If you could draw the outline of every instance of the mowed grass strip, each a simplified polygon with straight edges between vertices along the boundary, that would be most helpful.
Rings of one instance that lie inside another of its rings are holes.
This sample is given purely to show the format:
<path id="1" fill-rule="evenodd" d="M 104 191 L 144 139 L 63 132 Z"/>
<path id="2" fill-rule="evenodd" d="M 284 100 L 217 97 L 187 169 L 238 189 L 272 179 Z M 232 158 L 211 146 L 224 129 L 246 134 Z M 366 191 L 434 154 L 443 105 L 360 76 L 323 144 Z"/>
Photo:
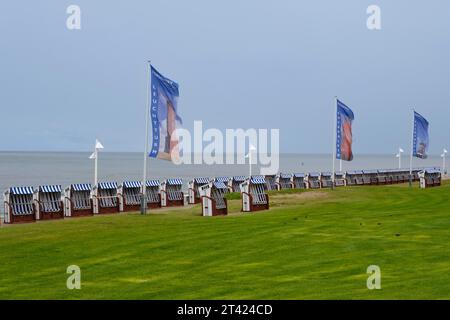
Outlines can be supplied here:
<path id="1" fill-rule="evenodd" d="M 446 299 L 450 298 L 450 183 L 438 188 L 421 190 L 416 185 L 411 189 L 404 185 L 339 188 L 334 190 L 271 192 L 270 197 L 271 207 L 270 211 L 240 214 L 240 200 L 229 200 L 230 214 L 225 217 L 201 217 L 199 205 L 187 208 L 159 210 L 144 216 L 136 213 L 77 218 L 23 225 L 3 226 L 0 230 L 0 299 L 7 299 Z M 366 286 L 366 268 L 373 263 L 381 268 L 381 290 L 368 290 Z M 78 265 L 81 269 L 82 290 L 68 290 L 66 268 L 70 265 Z"/>

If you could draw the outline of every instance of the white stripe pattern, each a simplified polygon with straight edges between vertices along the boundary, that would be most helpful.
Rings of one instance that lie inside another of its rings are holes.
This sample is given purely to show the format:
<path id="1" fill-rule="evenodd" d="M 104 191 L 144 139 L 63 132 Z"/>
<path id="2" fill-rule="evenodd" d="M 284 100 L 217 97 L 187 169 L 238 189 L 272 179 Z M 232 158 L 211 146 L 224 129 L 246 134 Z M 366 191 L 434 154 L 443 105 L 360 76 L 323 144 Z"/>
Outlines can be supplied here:
<path id="1" fill-rule="evenodd" d="M 91 185 L 89 184 L 72 184 L 71 186 L 74 192 L 75 191 L 91 191 Z"/>
<path id="2" fill-rule="evenodd" d="M 33 187 L 12 187 L 10 190 L 11 194 L 20 195 L 34 194 L 33 193 Z"/>
<path id="3" fill-rule="evenodd" d="M 115 182 L 101 182 L 98 184 L 98 188 L 101 189 L 105 190 L 112 189 L 117 189 L 117 183 Z"/>
<path id="4" fill-rule="evenodd" d="M 59 185 L 48 185 L 44 186 L 40 186 L 39 188 L 40 192 L 49 193 L 61 193 L 61 186 Z"/>

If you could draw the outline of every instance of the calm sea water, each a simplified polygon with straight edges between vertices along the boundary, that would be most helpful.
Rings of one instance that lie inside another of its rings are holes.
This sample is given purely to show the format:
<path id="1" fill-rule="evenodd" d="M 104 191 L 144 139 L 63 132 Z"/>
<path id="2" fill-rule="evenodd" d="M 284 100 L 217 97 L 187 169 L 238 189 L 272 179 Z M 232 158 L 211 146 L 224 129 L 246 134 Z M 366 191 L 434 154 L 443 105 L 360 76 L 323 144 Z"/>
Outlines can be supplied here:
<path id="1" fill-rule="evenodd" d="M 10 186 L 36 186 L 48 184 L 58 184 L 65 187 L 72 183 L 93 183 L 94 161 L 89 159 L 90 153 L 78 152 L 0 152 L 0 188 L 2 192 Z M 167 161 L 149 159 L 148 168 L 148 177 L 157 179 L 172 178 L 182 178 L 186 184 L 193 177 L 208 177 L 221 176 L 248 175 L 248 165 L 175 165 Z M 109 182 L 114 181 L 119 183 L 126 180 L 141 180 L 142 174 L 143 157 L 141 153 L 117 153 L 101 152 L 99 159 L 99 181 Z M 331 171 L 331 156 L 323 154 L 280 154 L 280 171 L 288 173 L 296 172 Z M 398 167 L 398 160 L 392 155 L 356 155 L 353 162 L 343 162 L 343 170 L 362 169 L 393 168 Z M 418 167 L 427 166 L 441 166 L 442 161 L 439 156 L 431 156 L 425 160 L 414 159 L 414 166 Z M 260 169 L 257 165 L 253 165 L 253 173 L 258 174 Z M 405 155 L 402 160 L 405 167 L 410 163 Z M 335 165 L 338 169 L 338 161 Z"/>

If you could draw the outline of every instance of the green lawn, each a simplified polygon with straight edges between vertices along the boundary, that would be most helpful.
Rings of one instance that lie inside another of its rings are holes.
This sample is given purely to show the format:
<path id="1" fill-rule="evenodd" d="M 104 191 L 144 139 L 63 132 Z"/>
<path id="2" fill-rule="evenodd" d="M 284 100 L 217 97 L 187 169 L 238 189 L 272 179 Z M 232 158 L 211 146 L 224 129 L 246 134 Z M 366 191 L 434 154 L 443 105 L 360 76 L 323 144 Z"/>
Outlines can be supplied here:
<path id="1" fill-rule="evenodd" d="M 0 230 L 0 299 L 7 299 L 294 299 L 450 299 L 450 183 L 441 187 L 425 190 L 399 185 L 380 187 L 356 187 L 328 190 L 271 194 L 271 210 L 264 212 L 241 214 L 239 200 L 230 201 L 230 215 L 225 217 L 200 217 L 200 206 L 181 209 L 162 210 L 143 216 L 136 214 L 124 214 L 71 219 L 23 225 L 3 226 Z M 66 285 L 66 267 L 73 264 L 81 266 L 82 290 L 67 290 Z M 366 268 L 373 263 L 381 268 L 381 290 L 367 290 L 366 285 Z"/>

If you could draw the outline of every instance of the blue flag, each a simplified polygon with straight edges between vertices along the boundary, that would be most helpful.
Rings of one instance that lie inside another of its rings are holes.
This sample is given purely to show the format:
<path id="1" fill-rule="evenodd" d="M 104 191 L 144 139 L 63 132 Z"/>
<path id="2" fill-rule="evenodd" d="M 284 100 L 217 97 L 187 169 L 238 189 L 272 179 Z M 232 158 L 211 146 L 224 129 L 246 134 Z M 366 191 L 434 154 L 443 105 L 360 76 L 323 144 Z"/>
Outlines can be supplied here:
<path id="1" fill-rule="evenodd" d="M 427 120 L 422 116 L 418 113 L 414 111 L 414 119 L 413 142 L 413 156 L 418 158 L 425 159 L 427 158 L 428 149 L 429 145 L 429 135 L 428 130 L 429 124 Z"/>
<path id="2" fill-rule="evenodd" d="M 152 66 L 151 69 L 151 101 L 150 114 L 152 126 L 152 141 L 151 150 L 148 156 L 168 160 L 172 160 L 173 157 L 179 157 L 178 140 L 175 130 L 181 126 L 182 121 L 178 113 L 177 102 L 179 95 L 179 88 L 177 83 L 163 76 Z"/>
<path id="3" fill-rule="evenodd" d="M 341 159 L 347 161 L 352 161 L 353 157 L 352 148 L 352 123 L 354 119 L 354 115 L 352 110 L 343 103 L 337 99 L 337 114 L 336 121 L 337 119 L 336 128 L 337 129 L 336 136 L 336 159 Z"/>

